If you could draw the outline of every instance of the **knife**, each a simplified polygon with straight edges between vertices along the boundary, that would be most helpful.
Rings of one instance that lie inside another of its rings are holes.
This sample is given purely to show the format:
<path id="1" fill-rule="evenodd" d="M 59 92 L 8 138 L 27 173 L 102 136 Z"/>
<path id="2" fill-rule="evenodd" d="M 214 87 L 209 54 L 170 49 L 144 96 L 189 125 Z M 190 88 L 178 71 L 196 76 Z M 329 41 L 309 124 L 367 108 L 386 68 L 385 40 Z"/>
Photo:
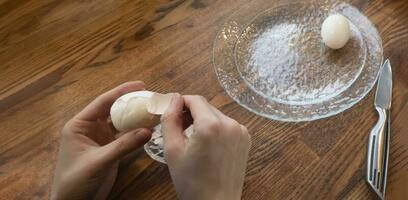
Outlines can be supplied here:
<path id="1" fill-rule="evenodd" d="M 375 100 L 375 108 L 379 114 L 379 118 L 376 124 L 371 131 L 368 139 L 367 160 L 367 169 L 366 180 L 371 187 L 376 193 L 380 199 L 384 200 L 385 196 L 387 177 L 388 163 L 390 139 L 390 113 L 392 94 L 392 72 L 389 60 L 386 60 L 381 69 L 377 85 Z"/>

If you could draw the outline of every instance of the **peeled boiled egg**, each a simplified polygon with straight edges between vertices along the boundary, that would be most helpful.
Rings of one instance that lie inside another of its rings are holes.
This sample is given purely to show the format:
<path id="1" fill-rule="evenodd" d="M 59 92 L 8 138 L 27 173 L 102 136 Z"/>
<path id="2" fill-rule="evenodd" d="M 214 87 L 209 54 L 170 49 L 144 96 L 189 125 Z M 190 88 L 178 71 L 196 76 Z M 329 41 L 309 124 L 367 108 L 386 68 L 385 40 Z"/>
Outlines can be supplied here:
<path id="1" fill-rule="evenodd" d="M 169 105 L 171 100 L 172 94 L 161 94 L 149 91 L 138 91 L 136 92 L 128 93 L 118 98 L 113 104 L 110 111 L 112 123 L 117 130 L 123 132 L 128 131 L 139 128 L 152 128 L 160 123 L 160 115 L 164 114 L 165 111 Z"/>
<path id="2" fill-rule="evenodd" d="M 327 47 L 334 49 L 339 49 L 345 46 L 349 39 L 351 34 L 350 31 L 350 27 L 347 18 L 340 14 L 333 14 L 335 15 L 331 15 L 325 19 L 322 25 L 321 30 L 321 35 L 324 42 Z"/>

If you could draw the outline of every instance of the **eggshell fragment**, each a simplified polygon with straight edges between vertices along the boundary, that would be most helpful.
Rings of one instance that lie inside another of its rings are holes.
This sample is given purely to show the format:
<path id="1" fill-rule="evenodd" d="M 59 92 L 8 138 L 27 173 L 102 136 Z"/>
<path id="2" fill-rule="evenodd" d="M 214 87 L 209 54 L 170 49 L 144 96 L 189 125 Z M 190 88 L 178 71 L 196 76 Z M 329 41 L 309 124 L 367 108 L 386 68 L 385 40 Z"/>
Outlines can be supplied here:
<path id="1" fill-rule="evenodd" d="M 166 111 L 170 104 L 173 96 L 173 94 L 166 94 L 154 93 L 150 98 L 150 99 L 147 104 L 147 111 L 152 114 L 158 115 L 162 115 Z"/>
<path id="2" fill-rule="evenodd" d="M 327 47 L 334 49 L 339 49 L 345 46 L 349 39 L 351 34 L 349 22 L 348 22 L 347 18 L 340 14 L 334 14 L 325 19 L 322 25 L 321 30 L 321 35 L 324 42 Z"/>
<path id="3" fill-rule="evenodd" d="M 161 94 L 148 91 L 138 91 L 136 92 L 128 93 L 118 98 L 113 104 L 110 111 L 111 117 L 112 122 L 115 128 L 119 131 L 124 132 L 139 128 L 152 128 L 160 123 L 160 115 L 164 114 L 171 102 L 172 94 Z"/>

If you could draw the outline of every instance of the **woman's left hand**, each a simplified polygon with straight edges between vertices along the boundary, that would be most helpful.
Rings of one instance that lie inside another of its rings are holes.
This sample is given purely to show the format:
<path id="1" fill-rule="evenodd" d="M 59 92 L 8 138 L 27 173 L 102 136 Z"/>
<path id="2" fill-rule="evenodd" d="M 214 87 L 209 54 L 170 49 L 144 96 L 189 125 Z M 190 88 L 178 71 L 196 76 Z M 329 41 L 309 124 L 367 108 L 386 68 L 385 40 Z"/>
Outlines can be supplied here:
<path id="1" fill-rule="evenodd" d="M 107 92 L 98 97 L 77 115 L 67 122 L 62 131 L 61 141 L 55 175 L 51 193 L 51 199 L 68 199 L 72 200 L 87 199 L 105 199 L 108 195 L 113 185 L 117 175 L 119 160 L 131 152 L 144 145 L 151 138 L 151 131 L 147 129 L 138 129 L 125 133 L 120 137 L 116 139 L 116 132 L 109 120 L 110 107 L 117 98 L 127 93 L 144 89 L 144 83 L 137 81 L 123 84 L 114 89 Z"/>

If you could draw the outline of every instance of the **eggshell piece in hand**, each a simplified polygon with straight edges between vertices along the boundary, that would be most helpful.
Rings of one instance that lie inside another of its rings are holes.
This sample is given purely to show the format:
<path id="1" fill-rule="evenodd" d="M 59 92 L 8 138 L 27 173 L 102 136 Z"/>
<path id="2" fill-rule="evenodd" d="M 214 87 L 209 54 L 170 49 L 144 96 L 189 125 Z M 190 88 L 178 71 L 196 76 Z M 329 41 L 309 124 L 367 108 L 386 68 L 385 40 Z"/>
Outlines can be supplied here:
<path id="1" fill-rule="evenodd" d="M 154 93 L 150 98 L 150 99 L 147 104 L 147 111 L 152 114 L 159 115 L 163 115 L 169 106 L 170 105 L 173 94 L 166 94 Z"/>
<path id="2" fill-rule="evenodd" d="M 321 31 L 321 35 L 324 42 L 327 47 L 334 49 L 339 49 L 345 46 L 349 39 L 351 34 L 349 22 L 348 22 L 347 18 L 340 14 L 334 14 L 325 19 L 322 25 Z"/>
<path id="3" fill-rule="evenodd" d="M 110 111 L 112 123 L 117 130 L 123 132 L 128 131 L 139 128 L 152 128 L 157 125 L 160 121 L 160 116 L 151 114 L 147 110 L 147 105 L 151 96 L 155 93 L 148 91 L 139 91 L 126 94 L 117 99 L 113 104 Z"/>

